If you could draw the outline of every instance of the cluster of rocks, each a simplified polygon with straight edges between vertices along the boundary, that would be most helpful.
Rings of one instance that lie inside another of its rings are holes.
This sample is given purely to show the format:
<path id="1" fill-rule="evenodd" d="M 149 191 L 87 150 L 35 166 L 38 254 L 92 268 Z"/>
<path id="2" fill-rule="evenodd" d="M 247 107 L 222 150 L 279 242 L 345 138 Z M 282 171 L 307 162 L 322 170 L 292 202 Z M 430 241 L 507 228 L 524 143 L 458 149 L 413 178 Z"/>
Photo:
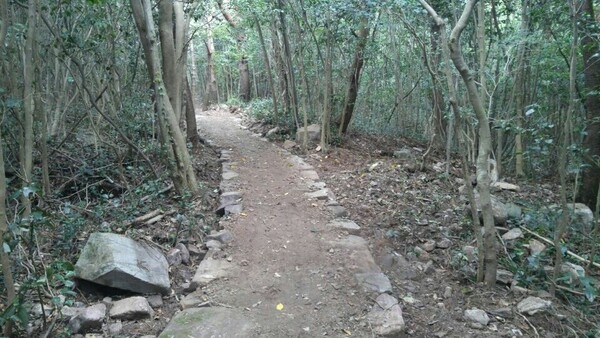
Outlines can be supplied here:
<path id="1" fill-rule="evenodd" d="M 111 336 L 119 335 L 125 321 L 154 321 L 155 309 L 163 306 L 163 297 L 171 294 L 171 286 L 169 276 L 169 267 L 181 264 L 190 264 L 191 256 L 196 256 L 202 259 L 192 280 L 183 284 L 183 289 L 190 291 L 213 280 L 227 275 L 228 266 L 222 264 L 228 260 L 216 260 L 214 254 L 233 240 L 233 236 L 229 231 L 224 230 L 208 234 L 205 245 L 209 252 L 192 245 L 186 245 L 179 243 L 165 254 L 153 245 L 113 233 L 91 233 L 75 266 L 75 274 L 77 278 L 100 285 L 146 295 L 129 297 L 114 301 L 108 296 L 100 302 L 87 306 L 82 303 L 77 303 L 72 306 L 64 305 L 64 298 L 56 306 L 36 304 L 31 311 L 34 315 L 53 314 L 62 320 L 73 334 L 86 334 L 86 337 L 93 337 L 95 332 L 100 337 L 107 334 Z"/>
<path id="2" fill-rule="evenodd" d="M 472 308 L 464 310 L 463 316 L 465 320 L 472 328 L 479 329 L 483 329 L 493 322 L 503 322 L 507 319 L 513 317 L 515 313 L 522 315 L 528 315 L 530 316 L 540 312 L 548 311 L 552 305 L 552 301 L 533 296 L 530 296 L 518 302 L 513 308 L 509 306 L 492 309 L 487 311 L 479 308 Z M 513 326 L 511 334 L 519 336 L 523 336 L 523 332 L 519 329 Z"/>
<path id="3" fill-rule="evenodd" d="M 289 160 L 292 165 L 298 168 L 310 191 L 305 193 L 306 197 L 312 200 L 322 201 L 335 218 L 327 224 L 330 227 L 349 234 L 329 243 L 331 253 L 338 252 L 345 256 L 352 265 L 347 267 L 353 272 L 356 282 L 365 292 L 374 296 L 375 302 L 367 317 L 368 322 L 374 333 L 384 336 L 396 336 L 402 333 L 405 327 L 405 323 L 402 314 L 402 309 L 397 299 L 392 296 L 392 286 L 390 280 L 377 264 L 370 251 L 367 241 L 360 236 L 360 226 L 348 218 L 348 214 L 345 208 L 339 204 L 333 192 L 327 188 L 325 182 L 319 181 L 319 177 L 314 168 L 297 156 L 290 156 Z"/>

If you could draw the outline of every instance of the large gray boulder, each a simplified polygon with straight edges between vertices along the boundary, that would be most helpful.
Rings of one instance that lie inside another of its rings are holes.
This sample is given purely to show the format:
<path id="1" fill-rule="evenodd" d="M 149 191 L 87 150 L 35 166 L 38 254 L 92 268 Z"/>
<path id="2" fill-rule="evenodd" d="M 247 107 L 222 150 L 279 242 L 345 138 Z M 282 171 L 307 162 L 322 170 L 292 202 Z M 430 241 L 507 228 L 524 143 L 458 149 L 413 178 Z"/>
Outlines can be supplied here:
<path id="1" fill-rule="evenodd" d="M 308 142 L 317 142 L 320 140 L 321 130 L 320 125 L 316 124 L 311 124 L 313 125 L 308 125 L 306 129 Z M 301 127 L 297 130 L 296 135 L 296 141 L 300 144 L 302 144 L 304 140 L 305 131 L 305 127 Z"/>
<path id="2" fill-rule="evenodd" d="M 99 284 L 130 291 L 150 294 L 157 293 L 168 294 L 170 290 L 170 282 L 168 272 L 168 263 L 161 251 L 147 244 L 138 242 L 121 235 L 110 233 L 92 233 L 89 238 L 75 266 L 76 277 Z"/>

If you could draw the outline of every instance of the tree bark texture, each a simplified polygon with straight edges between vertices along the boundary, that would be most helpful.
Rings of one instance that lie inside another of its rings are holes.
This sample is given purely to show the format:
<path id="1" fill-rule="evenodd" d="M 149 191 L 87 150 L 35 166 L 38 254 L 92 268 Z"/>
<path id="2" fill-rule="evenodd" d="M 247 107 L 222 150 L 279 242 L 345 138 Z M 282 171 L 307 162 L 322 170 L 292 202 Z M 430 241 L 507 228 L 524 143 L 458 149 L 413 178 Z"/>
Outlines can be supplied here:
<path id="1" fill-rule="evenodd" d="M 215 51 L 213 42 L 212 33 L 209 28 L 208 34 L 205 40 L 206 56 L 206 80 L 203 103 L 204 109 L 207 109 L 210 105 L 218 103 L 218 92 L 217 81 L 215 73 L 214 55 Z"/>
<path id="2" fill-rule="evenodd" d="M 239 97 L 245 102 L 248 102 L 251 98 L 251 87 L 250 74 L 247 55 L 244 52 L 244 45 L 247 38 L 239 26 L 238 22 L 234 16 L 226 9 L 226 0 L 217 0 L 217 4 L 224 18 L 232 28 L 234 30 L 238 52 L 240 53 L 240 57 L 238 61 L 239 82 L 238 93 Z"/>
<path id="3" fill-rule="evenodd" d="M 342 113 L 337 120 L 337 124 L 339 127 L 339 134 L 341 135 L 346 133 L 354 112 L 354 109 L 359 89 L 361 72 L 364 62 L 364 52 L 367 44 L 369 33 L 368 21 L 366 18 L 361 20 L 361 26 L 356 35 L 358 36 L 358 41 L 355 52 L 353 61 L 350 72 L 348 88 Z"/>
<path id="4" fill-rule="evenodd" d="M 477 160 L 477 185 L 480 196 L 480 203 L 482 211 L 484 228 L 483 242 L 485 247 L 484 258 L 484 281 L 489 287 L 493 287 L 496 282 L 497 259 L 496 246 L 496 232 L 492 210 L 490 188 L 490 177 L 488 171 L 488 160 L 491 153 L 491 132 L 489 126 L 489 121 L 473 76 L 464 59 L 459 40 L 462 32 L 466 26 L 477 0 L 469 0 L 466 4 L 461 16 L 452 31 L 449 42 L 449 46 L 451 58 L 455 66 L 462 78 L 466 86 L 469 99 L 477 118 L 479 126 L 479 149 Z"/>
<path id="5" fill-rule="evenodd" d="M 586 93 L 585 98 L 585 105 L 588 121 L 584 146 L 588 152 L 586 160 L 588 167 L 584 169 L 582 177 L 582 187 L 580 193 L 579 200 L 587 205 L 594 210 L 596 206 L 596 198 L 600 181 L 600 57 L 598 54 L 599 43 L 596 37 L 597 31 L 597 24 L 593 7 L 593 0 L 583 0 L 579 14 L 579 18 L 582 24 L 580 26 L 586 30 L 581 39 L 581 44 L 584 67 L 584 81 Z"/>
<path id="6" fill-rule="evenodd" d="M 176 114 L 165 87 L 165 79 L 160 59 L 160 53 L 157 46 L 156 31 L 152 14 L 152 7 L 149 0 L 130 0 L 136 22 L 141 22 L 143 27 L 138 32 L 142 41 L 147 40 L 145 43 L 149 46 L 149 54 L 145 54 L 145 58 L 148 69 L 153 69 L 154 73 L 150 74 L 153 81 L 153 85 L 155 94 L 155 103 L 164 146 L 169 147 L 170 151 L 173 155 L 174 162 L 171 166 L 171 176 L 176 190 L 180 193 L 188 191 L 195 195 L 198 193 L 198 188 L 195 174 L 187 148 L 185 138 L 179 126 L 179 119 Z M 161 21 L 167 21 L 163 12 L 159 17 Z M 168 12 L 170 10 L 167 5 L 164 9 Z M 172 28 L 171 27 L 170 32 L 173 37 Z M 169 40 L 166 36 L 164 40 Z M 171 48 L 168 44 L 167 49 Z"/>

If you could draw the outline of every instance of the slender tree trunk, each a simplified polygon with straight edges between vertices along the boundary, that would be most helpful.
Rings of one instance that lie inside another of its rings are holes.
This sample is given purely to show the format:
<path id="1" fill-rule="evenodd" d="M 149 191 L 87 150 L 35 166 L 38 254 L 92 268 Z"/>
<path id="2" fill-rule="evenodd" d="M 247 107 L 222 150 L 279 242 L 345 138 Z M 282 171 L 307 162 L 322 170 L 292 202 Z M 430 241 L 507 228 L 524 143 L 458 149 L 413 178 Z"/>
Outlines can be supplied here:
<path id="1" fill-rule="evenodd" d="M 276 68 L 278 73 L 279 85 L 279 89 L 278 91 L 283 99 L 283 114 L 286 115 L 291 112 L 291 105 L 290 92 L 288 84 L 288 80 L 284 63 L 280 44 L 280 40 L 275 21 L 273 21 L 271 27 L 271 37 L 274 54 L 274 60 Z"/>
<path id="2" fill-rule="evenodd" d="M 439 145 L 443 144 L 447 127 L 446 120 L 444 117 L 444 112 L 445 108 L 444 99 L 438 78 L 437 77 L 437 71 L 431 73 L 432 79 L 432 91 L 433 131 L 435 134 L 434 142 Z M 434 23 L 432 23 L 430 28 L 431 36 L 431 65 L 427 65 L 427 67 L 431 67 L 437 70 L 438 66 L 440 63 L 440 52 L 439 48 L 440 32 L 441 27 Z"/>
<path id="3" fill-rule="evenodd" d="M 25 46 L 23 58 L 24 62 L 23 67 L 23 119 L 23 132 L 20 154 L 20 159 L 22 174 L 22 183 L 23 193 L 21 196 L 23 207 L 23 219 L 28 220 L 31 212 L 31 203 L 29 197 L 24 188 L 29 187 L 32 183 L 33 157 L 33 145 L 34 141 L 33 128 L 33 120 L 35 112 L 35 47 L 37 19 L 37 0 L 29 0 L 28 5 L 28 20 Z"/>
<path id="4" fill-rule="evenodd" d="M 585 106 L 587 113 L 587 120 L 586 137 L 583 144 L 588 151 L 588 156 L 586 159 L 588 166 L 584 171 L 582 177 L 582 188 L 578 199 L 594 210 L 596 206 L 596 198 L 600 181 L 600 56 L 598 52 L 600 46 L 597 37 L 598 30 L 596 17 L 595 17 L 593 0 L 582 0 L 582 5 L 578 16 L 581 21 L 581 26 L 586 30 L 587 34 L 583 35 L 581 39 L 581 44 L 584 68 L 584 81 L 586 93 L 585 98 Z"/>
<path id="5" fill-rule="evenodd" d="M 267 77 L 272 97 L 273 104 L 273 108 L 274 122 L 276 126 L 278 123 L 278 106 L 276 89 L 274 85 L 273 76 L 272 72 L 269 58 L 260 22 L 258 17 L 254 12 L 254 19 L 257 26 L 257 30 L 259 38 L 267 72 Z"/>
<path id="6" fill-rule="evenodd" d="M 16 290 L 14 282 L 12 270 L 13 264 L 9 253 L 5 249 L 9 244 L 4 242 L 8 229 L 6 210 L 6 180 L 4 162 L 2 135 L 0 131 L 0 258 L 6 291 L 6 306 L 12 304 L 16 296 Z M 8 22 L 8 5 L 7 0 L 0 0 L 0 18 L 1 22 L 0 31 L 0 48 L 4 48 L 4 43 L 7 32 Z M 12 337 L 12 323 L 10 320 L 5 323 L 3 330 L 3 334 L 8 337 Z M 2 121 L 4 118 L 4 111 L 1 111 Z"/>
<path id="7" fill-rule="evenodd" d="M 298 115 L 298 100 L 296 87 L 295 74 L 294 72 L 290 46 L 288 37 L 287 26 L 283 6 L 283 0 L 277 0 L 277 4 L 279 12 L 279 20 L 281 28 L 281 35 L 283 43 L 283 58 L 285 69 L 285 73 L 287 77 L 287 82 L 290 100 L 290 106 L 296 127 L 299 128 L 300 126 Z"/>
<path id="8" fill-rule="evenodd" d="M 330 12 L 327 13 L 326 36 L 327 37 L 326 44 L 326 54 L 324 62 L 324 70 L 325 82 L 324 99 L 321 126 L 321 140 L 320 144 L 323 152 L 327 152 L 330 138 L 330 125 L 332 104 L 333 92 L 332 63 L 332 58 L 333 40 L 332 33 L 330 29 L 331 20 L 330 17 Z"/>
<path id="9" fill-rule="evenodd" d="M 489 121 L 474 79 L 464 59 L 459 40 L 462 33 L 473 10 L 473 8 L 477 0 L 468 0 L 460 18 L 453 29 L 449 41 L 449 46 L 452 60 L 456 68 L 459 72 L 467 88 L 468 96 L 478 121 L 479 127 L 479 151 L 477 159 L 477 185 L 480 196 L 480 203 L 483 216 L 484 232 L 483 239 L 485 248 L 484 255 L 484 281 L 489 287 L 493 287 L 496 282 L 497 261 L 496 246 L 496 231 L 492 212 L 490 188 L 490 177 L 488 171 L 488 160 L 491 153 L 491 132 L 489 126 Z"/>
<path id="10" fill-rule="evenodd" d="M 344 105 L 342 112 L 338 119 L 336 124 L 339 126 L 339 134 L 340 136 L 346 133 L 352 117 L 353 115 L 355 103 L 357 98 L 359 89 L 361 72 L 364 62 L 364 53 L 367 43 L 369 34 L 368 19 L 365 18 L 361 20 L 361 26 L 356 35 L 358 36 L 358 43 L 355 50 L 354 59 L 350 71 L 349 82 Z"/>

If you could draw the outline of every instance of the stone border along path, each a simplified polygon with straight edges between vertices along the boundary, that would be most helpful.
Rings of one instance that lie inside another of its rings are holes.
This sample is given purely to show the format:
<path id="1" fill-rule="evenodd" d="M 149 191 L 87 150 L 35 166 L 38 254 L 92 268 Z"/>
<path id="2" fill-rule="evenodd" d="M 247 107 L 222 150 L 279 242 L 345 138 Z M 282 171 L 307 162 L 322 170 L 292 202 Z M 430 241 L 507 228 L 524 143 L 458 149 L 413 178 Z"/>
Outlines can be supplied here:
<path id="1" fill-rule="evenodd" d="M 395 336 L 403 332 L 404 323 L 400 306 L 392 295 L 391 282 L 376 264 L 370 252 L 367 241 L 357 235 L 361 228 L 346 217 L 347 213 L 311 166 L 301 159 L 253 134 L 240 125 L 240 119 L 222 109 L 205 112 L 198 119 L 202 134 L 222 149 L 220 158 L 223 166 L 221 189 L 221 207 L 216 211 L 224 216 L 221 220 L 222 231 L 213 233 L 207 238 L 208 253 L 199 266 L 189 288 L 194 291 L 181 299 L 182 311 L 174 316 L 159 337 L 346 337 L 351 335 L 356 337 Z"/>

